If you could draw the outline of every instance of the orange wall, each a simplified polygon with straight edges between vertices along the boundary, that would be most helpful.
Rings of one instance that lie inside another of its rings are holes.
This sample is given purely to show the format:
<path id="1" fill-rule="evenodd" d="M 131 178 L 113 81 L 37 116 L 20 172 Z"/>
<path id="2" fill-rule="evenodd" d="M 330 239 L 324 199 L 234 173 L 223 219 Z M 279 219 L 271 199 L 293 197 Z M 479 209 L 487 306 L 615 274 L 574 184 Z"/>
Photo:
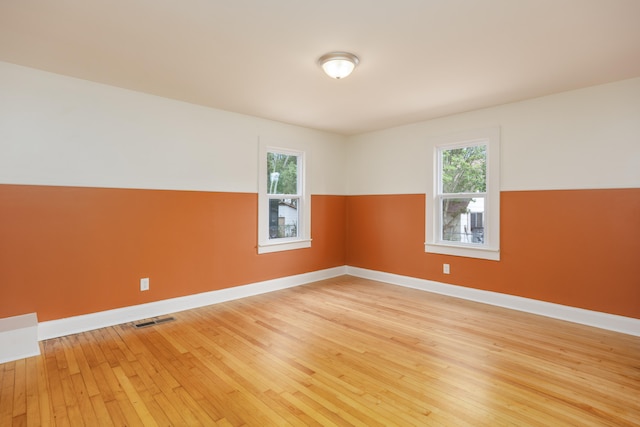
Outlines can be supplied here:
<path id="1" fill-rule="evenodd" d="M 612 190 L 519 191 L 501 192 L 501 262 L 425 253 L 423 244 L 425 236 L 425 195 L 380 195 L 352 196 L 347 199 L 347 265 L 481 289 L 630 317 L 640 318 L 640 189 L 616 189 Z M 442 263 L 451 264 L 451 275 L 442 274 Z"/>
<path id="2" fill-rule="evenodd" d="M 256 251 L 257 219 L 257 194 L 88 188 L 12 185 L 0 185 L 0 318 L 37 311 L 40 322 L 187 295 L 345 265 L 345 196 L 312 196 L 312 248 L 308 249 L 260 255 Z M 150 291 L 139 292 L 139 279 L 143 277 L 150 277 Z"/>
<path id="3" fill-rule="evenodd" d="M 37 311 L 40 322 L 187 295 L 345 265 L 382 271 L 498 292 L 631 317 L 640 318 L 640 189 L 502 192 L 501 258 L 499 262 L 424 253 L 425 195 L 337 196 L 312 196 L 312 248 L 262 255 L 256 254 L 257 214 L 257 195 L 252 193 L 225 193 L 11 185 L 0 185 L 0 318 Z M 151 289 L 147 293 L 138 291 L 140 277 L 151 277 Z M 451 275 L 442 275 L 442 263 L 451 264 Z"/>

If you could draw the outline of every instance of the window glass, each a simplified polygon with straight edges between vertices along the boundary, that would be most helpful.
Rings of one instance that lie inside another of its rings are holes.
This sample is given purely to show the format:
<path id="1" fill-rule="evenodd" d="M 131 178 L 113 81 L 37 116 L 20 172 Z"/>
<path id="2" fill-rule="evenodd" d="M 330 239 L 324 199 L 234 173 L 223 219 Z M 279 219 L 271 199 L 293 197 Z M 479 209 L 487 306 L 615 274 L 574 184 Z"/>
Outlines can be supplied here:
<path id="1" fill-rule="evenodd" d="M 273 152 L 267 152 L 267 182 L 268 194 L 298 194 L 298 156 L 289 154 Z"/>
<path id="2" fill-rule="evenodd" d="M 484 197 L 466 198 L 449 198 L 447 197 L 442 199 L 442 210 L 443 214 L 442 223 L 442 241 L 478 244 L 484 244 L 484 229 L 482 221 L 484 213 Z"/>
<path id="3" fill-rule="evenodd" d="M 299 221 L 298 206 L 298 198 L 292 199 L 269 199 L 269 239 L 287 238 L 294 237 L 298 237 L 298 225 Z"/>
<path id="4" fill-rule="evenodd" d="M 298 189 L 299 185 L 298 174 L 298 156 L 293 154 L 274 152 L 269 151 L 267 155 L 267 192 L 269 196 L 269 239 L 293 238 L 298 237 L 298 231 L 299 217 L 298 210 L 299 204 Z M 289 195 L 293 197 L 284 198 L 283 195 Z"/>
<path id="5" fill-rule="evenodd" d="M 466 147 L 441 150 L 442 160 L 442 193 L 461 193 L 486 192 L 486 145 L 481 145 Z"/>
<path id="6" fill-rule="evenodd" d="M 453 148 L 444 148 L 439 150 L 441 168 L 438 175 L 440 192 L 440 237 L 442 241 L 475 244 L 484 244 L 484 227 L 478 225 L 478 213 L 482 217 L 484 210 L 486 187 L 486 158 L 487 151 L 485 143 L 469 146 Z M 460 197 L 472 195 L 474 197 Z"/>

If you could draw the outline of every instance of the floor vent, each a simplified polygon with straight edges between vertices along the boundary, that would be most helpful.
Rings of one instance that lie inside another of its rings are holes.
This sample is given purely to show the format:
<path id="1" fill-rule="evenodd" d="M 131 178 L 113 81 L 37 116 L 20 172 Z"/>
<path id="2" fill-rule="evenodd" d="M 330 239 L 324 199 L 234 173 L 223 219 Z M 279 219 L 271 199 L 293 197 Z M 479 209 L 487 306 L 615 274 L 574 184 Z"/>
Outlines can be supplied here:
<path id="1" fill-rule="evenodd" d="M 166 317 L 164 318 L 160 318 L 142 322 L 133 325 L 137 328 L 141 328 L 155 325 L 165 323 L 170 321 L 174 321 L 176 319 L 173 317 Z"/>

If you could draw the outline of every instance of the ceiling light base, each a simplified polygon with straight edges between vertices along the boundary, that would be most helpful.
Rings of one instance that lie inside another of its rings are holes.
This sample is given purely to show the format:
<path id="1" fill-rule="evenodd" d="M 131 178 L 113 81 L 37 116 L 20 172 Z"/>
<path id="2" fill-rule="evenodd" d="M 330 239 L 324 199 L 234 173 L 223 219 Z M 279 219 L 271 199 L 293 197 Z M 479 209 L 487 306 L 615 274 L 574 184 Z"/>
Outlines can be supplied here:
<path id="1" fill-rule="evenodd" d="M 324 55 L 318 59 L 318 63 L 329 77 L 336 79 L 341 79 L 350 75 L 359 62 L 359 58 L 352 53 L 344 52 L 332 52 Z"/>

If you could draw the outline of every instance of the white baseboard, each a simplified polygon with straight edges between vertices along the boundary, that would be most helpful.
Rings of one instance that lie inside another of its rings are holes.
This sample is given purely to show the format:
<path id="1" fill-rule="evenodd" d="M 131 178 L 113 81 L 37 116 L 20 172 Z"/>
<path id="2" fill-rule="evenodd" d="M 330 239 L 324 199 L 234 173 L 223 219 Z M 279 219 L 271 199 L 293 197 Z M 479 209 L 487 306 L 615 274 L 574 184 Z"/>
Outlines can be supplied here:
<path id="1" fill-rule="evenodd" d="M 640 336 L 640 319 L 632 318 L 599 312 L 505 294 L 453 285 L 422 279 L 348 266 L 347 274 L 354 276 L 421 290 L 488 304 L 558 319 L 636 336 Z"/>
<path id="2" fill-rule="evenodd" d="M 304 284 L 340 276 L 346 274 L 346 266 L 312 272 L 224 289 L 197 294 L 117 309 L 43 322 L 38 324 L 38 340 L 43 340 L 140 320 L 219 303 L 297 286 Z"/>
<path id="3" fill-rule="evenodd" d="M 0 319 L 0 364 L 16 360 L 39 355 L 40 353 L 40 348 L 38 344 L 37 335 L 38 322 L 36 312 L 27 314 Z"/>
<path id="4" fill-rule="evenodd" d="M 493 305 L 618 332 L 640 337 L 640 319 L 631 318 L 577 308 L 504 294 L 453 285 L 422 279 L 348 266 L 334 268 L 203 293 L 117 309 L 38 323 L 38 340 L 43 340 L 163 315 L 260 294 L 297 286 L 346 274 L 369 279 Z"/>

